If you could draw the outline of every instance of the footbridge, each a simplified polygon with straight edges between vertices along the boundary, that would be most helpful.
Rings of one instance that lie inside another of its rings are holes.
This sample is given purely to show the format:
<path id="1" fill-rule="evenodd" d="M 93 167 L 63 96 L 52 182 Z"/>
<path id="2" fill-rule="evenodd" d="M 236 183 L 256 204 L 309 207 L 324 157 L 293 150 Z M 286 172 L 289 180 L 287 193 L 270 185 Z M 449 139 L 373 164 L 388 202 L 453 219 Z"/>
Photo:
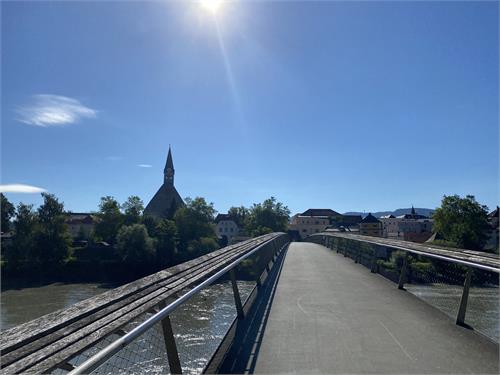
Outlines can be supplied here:
<path id="1" fill-rule="evenodd" d="M 54 373 L 63 374 L 140 372 L 163 373 L 423 373 L 499 373 L 498 328 L 486 332 L 483 328 L 484 320 L 498 319 L 498 279 L 500 264 L 498 256 L 458 249 L 450 249 L 336 232 L 324 232 L 310 237 L 304 242 L 290 242 L 286 233 L 274 233 L 233 245 L 160 272 L 1 333 L 1 353 L 2 373 Z M 207 317 L 199 306 L 188 314 L 182 309 L 190 300 L 208 298 L 203 292 L 215 284 L 227 285 L 232 301 L 232 309 Z M 226 323 L 223 334 L 204 336 L 195 323 L 207 319 L 211 328 Z M 184 325 L 194 322 L 194 328 L 188 344 L 181 344 L 179 312 Z M 485 294 L 497 304 L 497 309 L 492 311 L 485 302 Z M 428 298 L 436 289 L 445 292 L 442 298 Z M 441 307 L 433 299 L 447 302 Z"/>

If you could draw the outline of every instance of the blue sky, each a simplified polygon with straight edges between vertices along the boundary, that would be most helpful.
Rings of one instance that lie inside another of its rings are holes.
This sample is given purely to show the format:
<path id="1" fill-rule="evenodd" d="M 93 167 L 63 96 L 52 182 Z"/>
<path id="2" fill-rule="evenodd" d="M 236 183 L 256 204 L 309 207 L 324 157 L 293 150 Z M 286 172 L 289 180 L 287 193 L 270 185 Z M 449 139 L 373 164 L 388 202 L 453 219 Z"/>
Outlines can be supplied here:
<path id="1" fill-rule="evenodd" d="M 233 205 L 251 205 L 272 195 L 287 204 L 294 213 L 310 208 L 328 207 L 339 211 L 376 211 L 411 206 L 436 208 L 444 194 L 472 194 L 490 208 L 499 203 L 499 77 L 498 2 L 223 2 L 214 15 L 197 2 L 50 2 L 2 2 L 2 125 L 1 184 L 27 184 L 56 194 L 72 212 L 95 210 L 101 196 L 112 195 L 122 202 L 130 195 L 138 195 L 147 203 L 160 186 L 169 143 L 173 148 L 176 187 L 182 196 L 203 196 L 222 213 Z M 40 204 L 40 194 L 7 193 L 9 200 Z"/>

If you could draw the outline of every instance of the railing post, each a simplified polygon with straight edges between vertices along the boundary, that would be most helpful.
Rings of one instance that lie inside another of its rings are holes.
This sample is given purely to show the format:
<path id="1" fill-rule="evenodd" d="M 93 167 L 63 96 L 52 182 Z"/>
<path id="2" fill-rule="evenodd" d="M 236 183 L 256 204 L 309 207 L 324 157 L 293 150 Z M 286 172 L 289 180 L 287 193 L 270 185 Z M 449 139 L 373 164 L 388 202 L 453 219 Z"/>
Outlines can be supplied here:
<path id="1" fill-rule="evenodd" d="M 462 295 L 460 303 L 459 311 L 458 312 L 456 322 L 457 325 L 464 325 L 465 323 L 465 318 L 468 300 L 469 291 L 471 282 L 472 274 L 472 269 L 468 267 L 466 274 Z"/>
<path id="2" fill-rule="evenodd" d="M 173 333 L 171 322 L 168 315 L 161 321 L 161 323 L 163 334 L 167 355 L 170 371 L 170 373 L 175 374 L 182 374 L 182 366 L 181 368 L 179 357 L 175 340 Z M 163 301 L 159 303 L 160 309 L 166 307 L 166 303 Z"/>
<path id="3" fill-rule="evenodd" d="M 237 313 L 237 315 L 239 319 L 243 319 L 244 317 L 244 313 L 238 288 L 234 269 L 231 269 L 229 272 L 230 277 L 233 291 L 234 297 Z"/>
<path id="4" fill-rule="evenodd" d="M 406 280 L 406 274 L 408 259 L 408 252 L 405 252 L 405 256 L 403 260 L 403 264 L 401 270 L 398 286 L 398 289 L 403 290 L 404 290 L 404 284 Z"/>

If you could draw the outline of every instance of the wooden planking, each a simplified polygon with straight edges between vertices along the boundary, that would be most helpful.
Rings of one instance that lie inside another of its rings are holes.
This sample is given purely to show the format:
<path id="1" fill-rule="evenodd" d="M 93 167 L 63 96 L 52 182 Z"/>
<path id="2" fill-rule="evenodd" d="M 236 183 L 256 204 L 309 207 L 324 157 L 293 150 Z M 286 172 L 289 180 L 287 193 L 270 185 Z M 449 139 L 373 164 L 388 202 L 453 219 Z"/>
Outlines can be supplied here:
<path id="1" fill-rule="evenodd" d="M 137 281 L 130 284 L 147 282 L 154 280 L 153 284 L 149 283 L 149 287 L 155 290 L 148 294 L 136 292 L 137 297 L 143 296 L 133 302 L 119 298 L 121 294 L 115 299 L 121 303 L 122 308 L 115 310 L 110 305 L 111 301 L 106 298 L 98 302 L 100 307 L 104 306 L 108 314 L 99 319 L 95 319 L 84 314 L 80 314 L 85 320 L 84 324 L 75 324 L 83 329 L 76 331 L 71 327 L 67 327 L 57 334 L 57 341 L 51 345 L 47 345 L 55 340 L 49 337 L 33 343 L 28 350 L 16 352 L 17 356 L 28 355 L 2 370 L 6 373 L 13 373 L 27 370 L 37 372 L 45 371 L 90 346 L 96 341 L 106 336 L 154 306 L 159 302 L 170 296 L 223 267 L 230 261 L 240 256 L 245 252 L 276 237 L 276 235 L 268 235 L 241 243 L 236 246 L 225 248 L 201 258 L 206 262 L 193 267 L 176 267 L 185 269 L 185 275 L 175 275 L 172 268 L 168 270 L 170 277 L 148 277 Z M 133 288 L 136 290 L 147 291 L 147 285 L 143 288 Z M 97 297 L 84 301 L 88 304 Z M 40 350 L 34 352 L 38 343 Z M 158 280 L 162 280 L 162 285 L 158 285 Z M 57 358 L 51 358 L 57 352 Z M 24 329 L 16 332 L 25 333 Z M 126 297 L 131 293 L 125 293 Z M 32 365 L 37 365 L 30 369 Z"/>
<path id="2" fill-rule="evenodd" d="M 89 336 L 81 338 L 76 341 L 72 340 L 63 339 L 67 345 L 62 351 L 45 357 L 48 358 L 32 367 L 14 371 L 15 372 L 23 372 L 38 373 L 45 372 L 56 366 L 60 363 L 94 345 L 96 341 L 102 339 L 115 330 L 123 326 L 138 316 L 144 313 L 148 309 L 141 309 L 141 311 L 135 310 L 130 314 L 114 319 L 107 326 L 94 330 L 95 327 L 86 327 L 86 333 L 90 332 Z M 200 281 L 206 278 L 206 274 L 199 274 L 195 280 L 191 280 L 186 283 L 179 284 L 174 288 L 169 290 L 169 295 L 159 295 L 149 302 L 151 306 L 155 306 L 166 299 L 170 295 L 179 292 L 195 282 Z M 208 271 L 213 274 L 222 267 L 214 264 Z M 243 254 L 238 254 L 231 258 L 236 259 Z M 73 344 L 68 344 L 68 341 L 73 341 Z"/>
<path id="3" fill-rule="evenodd" d="M 453 248 L 449 248 L 434 246 L 430 246 L 426 244 L 415 243 L 406 241 L 391 239 L 353 234 L 333 232 L 326 232 L 318 234 L 328 236 L 348 239 L 368 243 L 389 247 L 405 248 L 410 251 L 413 250 L 429 254 L 438 255 L 454 259 L 461 260 L 481 265 L 488 266 L 500 269 L 500 259 L 498 255 L 469 250 Z"/>

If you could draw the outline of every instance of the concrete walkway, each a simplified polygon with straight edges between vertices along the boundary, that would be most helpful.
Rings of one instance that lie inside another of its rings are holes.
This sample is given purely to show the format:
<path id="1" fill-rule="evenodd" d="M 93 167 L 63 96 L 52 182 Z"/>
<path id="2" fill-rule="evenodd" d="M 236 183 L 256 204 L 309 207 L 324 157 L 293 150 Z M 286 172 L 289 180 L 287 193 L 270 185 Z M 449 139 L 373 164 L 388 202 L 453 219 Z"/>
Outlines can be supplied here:
<path id="1" fill-rule="evenodd" d="M 449 317 L 407 292 L 398 290 L 395 284 L 325 247 L 309 243 L 292 243 L 288 250 L 262 337 L 255 351 L 255 364 L 250 371 L 257 373 L 419 373 L 499 373 L 498 345 L 471 330 L 457 326 Z"/>

